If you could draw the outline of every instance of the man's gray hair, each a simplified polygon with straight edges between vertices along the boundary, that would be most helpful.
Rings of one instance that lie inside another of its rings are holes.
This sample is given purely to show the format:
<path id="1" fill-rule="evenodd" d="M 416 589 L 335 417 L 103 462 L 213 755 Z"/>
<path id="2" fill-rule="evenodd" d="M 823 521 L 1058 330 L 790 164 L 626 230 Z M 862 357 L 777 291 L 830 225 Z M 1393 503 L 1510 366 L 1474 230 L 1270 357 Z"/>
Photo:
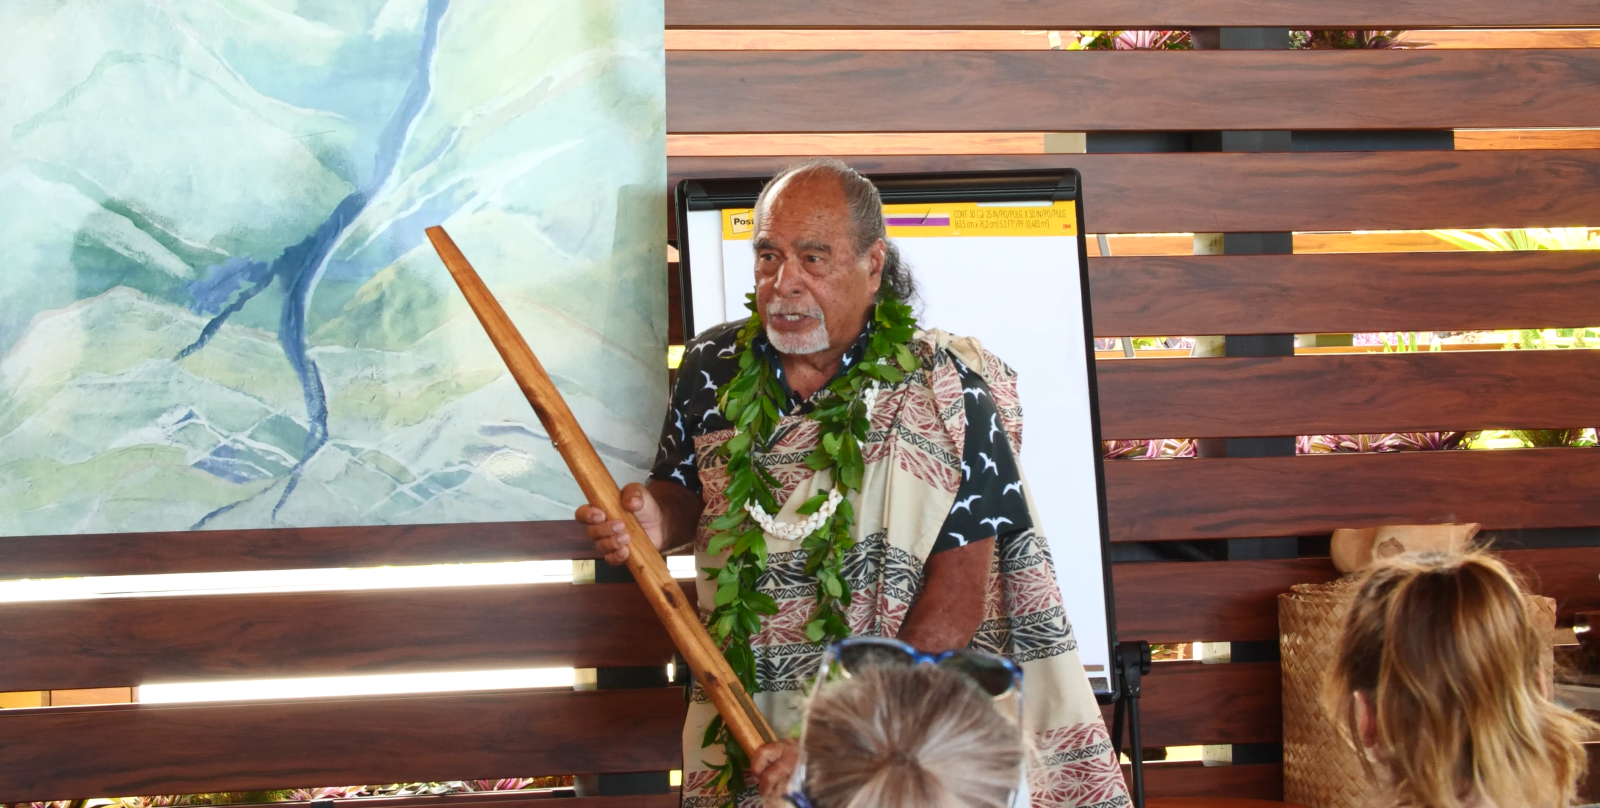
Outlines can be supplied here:
<path id="1" fill-rule="evenodd" d="M 756 202 L 755 216 L 759 217 L 770 192 L 785 179 L 800 175 L 823 174 L 837 180 L 846 198 L 853 246 L 857 256 L 864 254 L 879 239 L 886 245 L 879 296 L 909 303 L 916 297 L 916 285 L 909 267 L 902 259 L 898 249 L 887 237 L 880 194 L 874 185 L 844 162 L 829 158 L 811 158 L 790 165 L 778 171 L 762 190 Z"/>

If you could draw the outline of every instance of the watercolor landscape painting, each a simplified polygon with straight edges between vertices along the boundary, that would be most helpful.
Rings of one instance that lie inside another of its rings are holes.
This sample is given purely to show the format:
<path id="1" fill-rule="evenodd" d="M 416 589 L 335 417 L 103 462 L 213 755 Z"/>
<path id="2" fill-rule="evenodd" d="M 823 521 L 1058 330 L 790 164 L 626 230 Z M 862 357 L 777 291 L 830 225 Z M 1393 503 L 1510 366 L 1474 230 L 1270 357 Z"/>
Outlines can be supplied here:
<path id="1" fill-rule="evenodd" d="M 0 67 L 11 80 L 0 102 L 0 472 L 0 536 L 219 528 L 496 521 L 568 517 L 581 495 L 425 238 L 424 227 L 443 223 L 518 324 L 619 480 L 641 479 L 651 459 L 665 392 L 664 92 L 661 0 L 9 0 L 0 6 Z"/>

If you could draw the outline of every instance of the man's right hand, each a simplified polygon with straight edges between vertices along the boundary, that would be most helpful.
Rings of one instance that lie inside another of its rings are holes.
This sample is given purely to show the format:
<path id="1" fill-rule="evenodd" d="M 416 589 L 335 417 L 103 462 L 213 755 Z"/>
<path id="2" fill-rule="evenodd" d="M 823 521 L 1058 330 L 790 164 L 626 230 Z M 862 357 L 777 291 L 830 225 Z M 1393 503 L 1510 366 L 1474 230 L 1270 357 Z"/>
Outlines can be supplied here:
<path id="1" fill-rule="evenodd" d="M 576 509 L 575 519 L 586 526 L 586 532 L 609 564 L 618 565 L 625 563 L 630 551 L 630 538 L 622 521 L 609 519 L 600 508 L 587 504 Z M 658 550 L 664 546 L 664 535 L 662 510 L 653 496 L 640 483 L 630 483 L 621 490 L 621 501 L 624 508 L 633 513 L 647 535 Z"/>

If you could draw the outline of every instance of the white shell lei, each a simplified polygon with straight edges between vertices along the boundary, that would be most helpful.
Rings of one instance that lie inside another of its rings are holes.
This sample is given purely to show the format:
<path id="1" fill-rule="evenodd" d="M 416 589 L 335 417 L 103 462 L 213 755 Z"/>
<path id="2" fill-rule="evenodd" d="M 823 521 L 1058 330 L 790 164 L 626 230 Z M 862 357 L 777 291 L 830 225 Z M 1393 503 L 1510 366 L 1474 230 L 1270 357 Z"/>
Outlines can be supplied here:
<path id="1" fill-rule="evenodd" d="M 792 523 L 780 522 L 775 516 L 771 515 L 754 499 L 747 500 L 744 509 L 767 536 L 787 541 L 799 541 L 819 529 L 831 519 L 843 497 L 837 486 L 829 491 L 827 500 L 817 511 L 797 522 Z M 875 382 L 861 394 L 865 405 L 865 417 L 870 423 L 874 406 L 879 392 L 879 384 Z M 887 364 L 886 360 L 879 359 L 879 364 Z"/>
<path id="2" fill-rule="evenodd" d="M 827 501 L 815 512 L 798 522 L 792 523 L 781 522 L 765 512 L 761 505 L 754 500 L 748 500 L 744 508 L 750 516 L 768 536 L 788 541 L 799 541 L 823 526 L 832 516 L 843 497 L 838 488 L 830 490 Z"/>

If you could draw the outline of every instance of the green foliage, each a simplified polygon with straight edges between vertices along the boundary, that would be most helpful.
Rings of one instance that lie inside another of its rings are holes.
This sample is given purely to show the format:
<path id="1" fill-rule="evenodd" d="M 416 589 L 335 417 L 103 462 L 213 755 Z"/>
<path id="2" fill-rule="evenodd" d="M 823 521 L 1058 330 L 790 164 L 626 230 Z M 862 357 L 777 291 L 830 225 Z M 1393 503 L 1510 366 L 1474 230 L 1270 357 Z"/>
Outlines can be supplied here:
<path id="1" fill-rule="evenodd" d="M 1189 32 L 1180 30 L 1164 30 L 1107 31 L 1085 30 L 1073 32 L 1065 32 L 1072 40 L 1063 43 L 1063 50 L 1187 50 L 1193 48 Z"/>
<path id="2" fill-rule="evenodd" d="M 1428 231 L 1433 235 L 1462 249 L 1500 251 L 1547 250 L 1600 250 L 1600 229 L 1575 227 L 1571 228 L 1537 228 L 1502 230 L 1495 229 L 1473 230 L 1440 230 Z"/>
<path id="3" fill-rule="evenodd" d="M 1471 433 L 1464 445 L 1472 449 L 1537 448 L 1572 447 L 1596 447 L 1596 434 L 1594 429 L 1569 429 L 1487 430 Z"/>
<path id="4" fill-rule="evenodd" d="M 1383 346 L 1382 353 L 1392 353 L 1430 351 L 1442 351 L 1442 343 L 1432 342 L 1424 346 L 1420 343 L 1418 332 L 1397 332 L 1392 335 L 1385 333 L 1380 333 L 1378 337 Z"/>
<path id="5" fill-rule="evenodd" d="M 1393 30 L 1385 31 L 1351 30 L 1290 31 L 1290 47 L 1296 49 L 1395 49 L 1423 47 L 1432 43 L 1408 40 L 1408 31 Z"/>
<path id="6" fill-rule="evenodd" d="M 732 423 L 736 434 L 717 450 L 727 459 L 726 513 L 710 522 L 709 554 L 727 553 L 725 566 L 701 569 L 717 587 L 707 624 L 712 637 L 747 691 L 757 690 L 751 637 L 760 631 L 762 617 L 777 614 L 777 602 L 757 588 L 768 561 L 767 537 L 746 510 L 753 503 L 770 515 L 782 509 L 774 494 L 781 486 L 760 463 L 757 455 L 768 447 L 782 415 L 779 408 L 786 396 L 771 364 L 750 348 L 763 326 L 753 293 L 746 296 L 751 317 L 737 336 L 739 372 L 717 391 L 720 412 Z M 877 301 L 863 358 L 827 386 L 810 416 L 821 427 L 818 444 L 805 461 L 808 468 L 832 474 L 833 489 L 844 495 L 861 489 L 866 466 L 861 448 L 870 430 L 865 396 L 872 387 L 898 384 L 921 364 L 908 344 L 917 327 L 911 307 L 894 299 Z M 841 499 L 830 519 L 800 541 L 807 558 L 805 573 L 816 578 L 816 608 L 805 628 L 811 642 L 829 642 L 849 636 L 845 614 L 853 595 L 843 570 L 844 557 L 853 547 L 854 513 L 848 499 Z M 717 774 L 711 785 L 724 789 L 731 802 L 747 785 L 748 759 L 719 716 L 707 727 L 702 746 L 720 745 L 726 754 L 724 764 L 708 764 Z M 798 510 L 803 515 L 815 514 L 830 497 L 824 491 L 808 499 Z"/>

